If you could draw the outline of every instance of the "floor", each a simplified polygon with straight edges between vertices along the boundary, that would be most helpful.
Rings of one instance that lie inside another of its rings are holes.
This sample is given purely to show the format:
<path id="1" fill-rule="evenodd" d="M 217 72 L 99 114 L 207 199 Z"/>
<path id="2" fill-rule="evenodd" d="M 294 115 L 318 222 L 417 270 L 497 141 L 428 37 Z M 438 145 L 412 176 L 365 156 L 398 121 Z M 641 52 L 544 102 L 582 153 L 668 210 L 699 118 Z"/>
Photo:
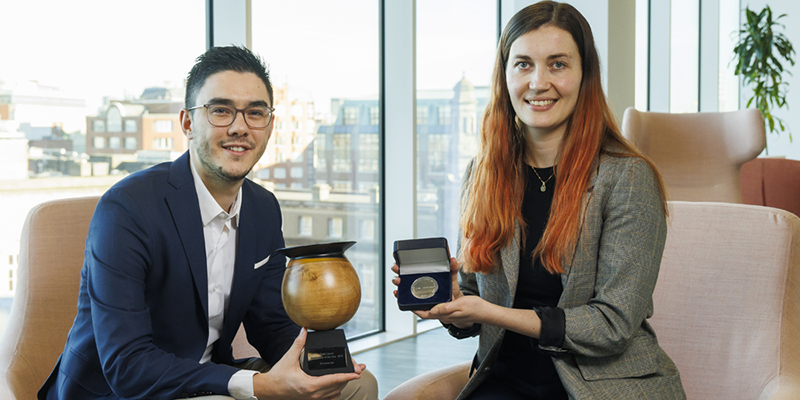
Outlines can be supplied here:
<path id="1" fill-rule="evenodd" d="M 462 362 L 471 360 L 478 346 L 478 337 L 459 340 L 451 337 L 446 330 L 440 327 L 411 338 L 360 353 L 354 357 L 357 362 L 366 364 L 368 369 L 377 377 L 380 399 L 384 398 L 392 389 L 405 381 L 423 373 Z"/>

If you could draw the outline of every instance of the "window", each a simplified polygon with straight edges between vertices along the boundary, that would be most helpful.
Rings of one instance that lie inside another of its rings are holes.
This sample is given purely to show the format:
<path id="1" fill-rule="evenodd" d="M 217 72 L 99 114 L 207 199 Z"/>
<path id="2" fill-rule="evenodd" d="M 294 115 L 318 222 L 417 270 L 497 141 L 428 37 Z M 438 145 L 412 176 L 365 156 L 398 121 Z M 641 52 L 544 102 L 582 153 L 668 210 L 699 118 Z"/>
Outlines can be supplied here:
<path id="1" fill-rule="evenodd" d="M 273 175 L 275 179 L 285 179 L 286 177 L 286 169 L 281 167 L 277 168 L 274 168 Z"/>
<path id="2" fill-rule="evenodd" d="M 303 189 L 303 184 L 299 182 L 293 182 L 292 184 L 291 182 L 290 188 L 294 190 L 298 190 Z"/>
<path id="3" fill-rule="evenodd" d="M 358 107 L 344 107 L 344 120 L 343 125 L 357 125 L 358 121 Z"/>
<path id="4" fill-rule="evenodd" d="M 417 125 L 427 125 L 428 121 L 428 107 L 426 106 L 418 106 L 416 111 L 417 115 L 416 117 Z"/>
<path id="5" fill-rule="evenodd" d="M 445 172 L 447 167 L 448 145 L 451 135 L 439 134 L 428 134 L 428 149 L 427 153 L 428 167 L 431 172 Z"/>
<path id="6" fill-rule="evenodd" d="M 125 123 L 125 131 L 126 133 L 130 133 L 137 132 L 137 122 L 136 120 L 128 119 L 129 120 L 125 120 L 124 125 Z"/>
<path id="7" fill-rule="evenodd" d="M 417 126 L 417 236 L 422 237 L 446 236 L 454 254 L 458 235 L 458 217 L 460 184 L 467 165 L 477 152 L 479 144 L 477 124 L 489 99 L 489 90 L 497 42 L 497 2 L 480 2 L 458 3 L 433 0 L 416 0 L 416 73 L 417 91 L 416 118 Z M 458 59 L 458 68 L 440 68 L 453 62 Z M 460 51 L 468 45 L 470 52 Z"/>
<path id="8" fill-rule="evenodd" d="M 161 138 L 154 138 L 153 141 L 153 149 L 156 150 L 172 150 L 173 146 L 173 139 L 171 138 L 159 137 Z"/>
<path id="9" fill-rule="evenodd" d="M 670 35 L 670 113 L 693 113 L 699 111 L 699 13 L 700 9 L 699 0 L 671 0 Z"/>
<path id="10" fill-rule="evenodd" d="M 338 192 L 346 193 L 351 192 L 352 188 L 352 182 L 350 181 L 333 181 L 333 183 L 332 187 L 333 191 Z"/>
<path id="11" fill-rule="evenodd" d="M 380 119 L 380 111 L 378 107 L 370 107 L 370 125 L 379 125 Z"/>
<path id="12" fill-rule="evenodd" d="M 133 130 L 125 115 L 139 115 L 132 111 L 106 113 L 112 102 L 127 103 L 141 100 L 144 89 L 156 84 L 179 90 L 196 57 L 205 51 L 205 8 L 200 0 L 141 0 L 126 6 L 84 2 L 2 2 L 0 37 L 7 39 L 0 46 L 0 68 L 1 92 L 10 92 L 14 115 L 5 117 L 36 126 L 60 126 L 70 138 L 86 137 L 73 143 L 75 154 L 67 152 L 58 163 L 44 162 L 45 158 L 31 155 L 31 172 L 36 174 L 36 190 L 19 191 L 18 195 L 4 197 L 6 208 L 15 210 L 14 215 L 6 216 L 0 229 L 0 249 L 19 248 L 18 241 L 25 217 L 31 208 L 43 202 L 66 197 L 79 197 L 100 195 L 125 175 L 107 175 L 116 166 L 103 159 L 110 146 L 105 136 L 107 117 L 112 117 L 108 127 L 123 137 L 150 127 L 137 126 Z M 0 332 L 4 332 L 10 301 L 2 301 L 0 305 Z M 75 60 L 79 54 L 92 54 L 91 62 L 63 62 L 54 67 L 53 60 Z M 16 158 L 5 157 L 8 167 L 18 168 Z M 25 156 L 22 170 L 27 180 L 28 160 Z M 64 178 L 75 182 L 69 189 L 62 186 Z M 145 136 L 146 143 L 137 143 L 150 149 L 151 136 Z M 77 7 L 90 18 L 81 18 L 74 12 Z M 15 280 L 18 276 L 14 265 L 8 273 Z M 7 190 L 9 180 L 0 183 L 0 191 Z M 32 27 L 47 27 L 45 36 Z M 129 146 L 127 138 L 120 142 L 120 148 Z M 8 62 L 24 55 L 24 60 Z M 20 87 L 10 82 L 25 82 Z M 168 118 L 178 119 L 176 112 Z M 84 168 L 87 156 L 89 165 Z"/>
<path id="13" fill-rule="evenodd" d="M 312 236 L 313 221 L 311 216 L 300 216 L 299 219 L 298 231 L 298 235 L 303 236 Z"/>
<path id="14" fill-rule="evenodd" d="M 343 230 L 343 222 L 342 218 L 335 217 L 337 218 L 328 218 L 328 236 L 331 238 L 341 238 Z"/>
<path id="15" fill-rule="evenodd" d="M 325 135 L 321 134 L 317 134 L 316 138 L 314 140 L 313 144 L 314 158 L 313 165 L 315 169 L 320 172 L 325 172 L 327 169 L 326 152 L 326 148 Z"/>
<path id="16" fill-rule="evenodd" d="M 333 172 L 351 172 L 351 148 L 350 144 L 351 140 L 351 134 L 347 133 L 348 134 L 333 134 Z"/>
<path id="17" fill-rule="evenodd" d="M 109 148 L 112 149 L 120 149 L 121 145 L 121 138 L 119 137 L 110 137 L 109 140 Z"/>
<path id="18" fill-rule="evenodd" d="M 286 129 L 300 138 L 293 140 L 287 137 L 283 150 L 269 145 L 270 160 L 280 160 L 278 153 L 284 153 L 288 165 L 298 165 L 303 150 L 308 151 L 305 155 L 303 178 L 286 184 L 291 187 L 298 182 L 306 186 L 297 190 L 312 192 L 311 182 L 338 188 L 340 192 L 321 200 L 313 200 L 313 192 L 308 201 L 297 200 L 297 192 L 292 193 L 291 200 L 284 197 L 290 195 L 276 188 L 275 195 L 281 203 L 283 215 L 310 216 L 323 223 L 311 236 L 296 236 L 288 228 L 285 236 L 286 246 L 323 242 L 329 239 L 324 223 L 333 218 L 341 220 L 342 233 L 334 240 L 356 240 L 358 231 L 348 232 L 345 227 L 368 215 L 379 220 L 379 203 L 365 202 L 363 195 L 350 192 L 353 185 L 364 183 L 379 185 L 379 174 L 358 174 L 356 161 L 366 157 L 377 159 L 377 155 L 365 155 L 357 143 L 359 133 L 379 134 L 377 127 L 369 124 L 372 118 L 381 116 L 368 114 L 369 107 L 379 107 L 379 8 L 380 2 L 372 0 L 348 0 L 326 1 L 295 0 L 291 1 L 252 1 L 252 22 L 270 20 L 269 24 L 252 23 L 252 49 L 263 57 L 270 69 L 276 88 L 275 104 L 277 117 L 287 122 Z M 343 327 L 348 338 L 381 329 L 383 308 L 381 292 L 366 294 L 362 292 L 362 296 L 371 296 L 377 300 L 368 304 L 363 301 L 356 315 Z M 363 265 L 379 277 L 383 276 L 382 244 L 377 240 L 371 242 L 359 242 L 346 253 L 353 265 Z M 324 68 L 306 58 L 307 49 L 312 49 L 317 60 L 347 60 L 343 62 L 326 63 Z M 378 290 L 378 286 L 365 286 L 370 290 Z"/>
<path id="19" fill-rule="evenodd" d="M 173 121 L 169 120 L 156 120 L 155 119 L 153 128 L 156 133 L 171 133 L 173 130 Z"/>
<path id="20" fill-rule="evenodd" d="M 290 177 L 293 178 L 302 178 L 304 174 L 303 173 L 303 168 L 301 167 L 292 167 L 290 171 Z"/>
<path id="21" fill-rule="evenodd" d="M 739 109 L 739 77 L 734 74 L 735 68 L 735 63 L 727 63 L 730 59 L 739 36 L 735 34 L 739 29 L 739 6 L 740 2 L 737 0 L 721 0 L 719 3 L 720 10 L 719 23 L 719 81 L 718 85 L 719 95 L 718 111 L 722 112 L 731 111 L 735 111 Z"/>
<path id="22" fill-rule="evenodd" d="M 359 134 L 359 171 L 368 172 L 378 172 L 378 152 L 379 148 L 378 144 L 379 138 L 378 134 L 361 133 L 363 134 Z"/>
<path id="23" fill-rule="evenodd" d="M 125 140 L 125 149 L 128 150 L 137 150 L 137 139 L 134 137 L 126 137 Z"/>
<path id="24" fill-rule="evenodd" d="M 438 125 L 451 125 L 451 107 L 448 105 L 443 105 L 437 108 L 438 114 Z"/>
<path id="25" fill-rule="evenodd" d="M 359 238 L 362 240 L 374 240 L 375 238 L 374 224 L 374 220 L 370 219 L 361 219 L 359 227 Z"/>
<path id="26" fill-rule="evenodd" d="M 108 108 L 106 116 L 107 120 L 107 128 L 108 132 L 121 132 L 122 128 L 122 117 L 119 108 L 116 106 L 112 106 Z"/>
<path id="27" fill-rule="evenodd" d="M 365 264 L 359 264 L 357 271 L 362 287 L 362 303 L 371 304 L 375 302 L 376 292 L 377 292 L 376 288 L 378 284 L 375 281 L 375 276 L 374 269 Z"/>

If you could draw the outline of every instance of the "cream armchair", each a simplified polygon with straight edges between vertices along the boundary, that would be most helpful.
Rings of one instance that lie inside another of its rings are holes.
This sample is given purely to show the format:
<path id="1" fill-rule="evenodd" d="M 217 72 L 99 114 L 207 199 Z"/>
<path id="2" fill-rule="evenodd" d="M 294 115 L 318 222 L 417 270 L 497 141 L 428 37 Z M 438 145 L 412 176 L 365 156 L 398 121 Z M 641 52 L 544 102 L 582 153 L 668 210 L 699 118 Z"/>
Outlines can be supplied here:
<path id="1" fill-rule="evenodd" d="M 654 295 L 654 315 L 650 321 L 656 331 L 660 344 L 678 366 L 688 399 L 719 400 L 752 399 L 800 399 L 800 218 L 786 211 L 774 208 L 736 204 L 716 203 L 670 202 L 670 218 L 668 235 L 660 272 Z"/>
<path id="2" fill-rule="evenodd" d="M 46 202 L 34 207 L 27 216 L 20 241 L 19 265 L 16 292 L 7 326 L 0 343 L 0 399 L 35 399 L 39 388 L 43 385 L 64 347 L 68 333 L 77 312 L 77 302 L 80 279 L 80 271 L 83 263 L 85 243 L 90 220 L 99 197 L 87 197 Z"/>
<path id="3" fill-rule="evenodd" d="M 761 113 L 756 109 L 717 113 L 698 113 L 676 114 L 638 111 L 628 107 L 623 116 L 622 127 L 623 135 L 634 144 L 653 161 L 663 176 L 669 200 L 696 201 L 708 201 L 742 203 L 740 183 L 740 168 L 744 163 L 757 157 L 766 146 L 765 129 Z"/>
<path id="4" fill-rule="evenodd" d="M 650 319 L 661 345 L 678 366 L 688 399 L 705 400 L 779 400 L 800 399 L 800 218 L 784 210 L 741 204 L 675 201 L 668 204 L 670 213 L 667 240 L 654 297 L 654 316 Z M 466 382 L 470 362 L 462 363 L 452 367 L 430 372 L 407 381 L 390 392 L 384 400 L 454 399 Z"/>

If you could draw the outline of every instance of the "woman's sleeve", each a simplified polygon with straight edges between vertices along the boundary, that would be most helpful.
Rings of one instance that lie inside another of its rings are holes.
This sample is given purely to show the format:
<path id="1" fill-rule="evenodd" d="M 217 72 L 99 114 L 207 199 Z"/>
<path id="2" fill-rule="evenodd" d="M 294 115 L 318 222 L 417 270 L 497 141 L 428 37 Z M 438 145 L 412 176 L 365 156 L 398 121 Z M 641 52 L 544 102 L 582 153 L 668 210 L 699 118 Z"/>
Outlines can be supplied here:
<path id="1" fill-rule="evenodd" d="M 652 295 L 656 282 L 666 238 L 666 218 L 661 195 L 655 174 L 646 162 L 634 159 L 616 179 L 608 184 L 608 195 L 592 199 L 592 201 L 601 201 L 602 225 L 597 248 L 597 269 L 593 297 L 584 305 L 565 309 L 565 333 L 562 350 L 588 357 L 605 357 L 622 353 L 641 326 L 644 320 L 652 315 L 653 306 Z"/>

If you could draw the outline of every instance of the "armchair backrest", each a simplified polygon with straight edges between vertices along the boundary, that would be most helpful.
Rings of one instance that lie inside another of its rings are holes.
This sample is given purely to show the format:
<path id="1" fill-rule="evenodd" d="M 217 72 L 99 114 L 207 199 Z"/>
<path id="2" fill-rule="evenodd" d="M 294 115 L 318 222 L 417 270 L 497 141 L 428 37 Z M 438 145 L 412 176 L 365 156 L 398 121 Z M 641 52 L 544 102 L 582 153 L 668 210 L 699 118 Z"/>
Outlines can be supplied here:
<path id="1" fill-rule="evenodd" d="M 654 315 L 650 320 L 660 344 L 678 367 L 688 399 L 800 399 L 800 218 L 786 211 L 772 208 L 738 204 L 695 202 L 669 202 L 670 215 L 666 245 L 654 297 Z"/>
<path id="2" fill-rule="evenodd" d="M 37 205 L 30 211 L 24 224 L 20 244 L 19 261 L 16 291 L 7 327 L 0 342 L 0 399 L 33 399 L 54 366 L 65 345 L 68 332 L 76 315 L 80 276 L 89 224 L 99 196 L 50 201 Z"/>
<path id="3" fill-rule="evenodd" d="M 756 108 L 731 112 L 676 114 L 638 111 L 629 107 L 623 115 L 622 134 L 635 145 L 654 162 L 664 179 L 669 200 L 695 201 L 708 201 L 742 203 L 739 175 L 742 164 L 757 157 L 767 144 L 762 114 Z"/>

